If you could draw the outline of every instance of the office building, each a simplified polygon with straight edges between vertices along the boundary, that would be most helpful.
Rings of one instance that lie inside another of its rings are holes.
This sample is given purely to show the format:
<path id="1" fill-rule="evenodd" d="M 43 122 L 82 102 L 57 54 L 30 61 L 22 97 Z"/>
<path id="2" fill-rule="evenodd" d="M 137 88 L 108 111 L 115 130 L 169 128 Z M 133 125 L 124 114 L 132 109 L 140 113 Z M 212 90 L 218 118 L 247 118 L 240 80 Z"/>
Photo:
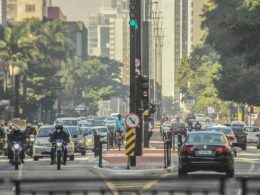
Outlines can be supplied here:
<path id="1" fill-rule="evenodd" d="M 27 18 L 35 18 L 42 19 L 46 14 L 46 4 L 45 0 L 7 0 L 7 20 L 10 22 L 20 22 Z"/>

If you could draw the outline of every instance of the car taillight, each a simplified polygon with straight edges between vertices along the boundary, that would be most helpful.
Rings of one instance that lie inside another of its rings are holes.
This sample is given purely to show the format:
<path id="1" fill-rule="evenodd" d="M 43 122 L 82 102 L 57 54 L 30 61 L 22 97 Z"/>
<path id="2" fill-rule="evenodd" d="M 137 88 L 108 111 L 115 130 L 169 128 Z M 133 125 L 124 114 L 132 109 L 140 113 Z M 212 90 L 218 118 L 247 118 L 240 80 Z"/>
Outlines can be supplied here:
<path id="1" fill-rule="evenodd" d="M 228 148 L 224 146 L 220 146 L 216 148 L 216 152 L 220 154 L 227 153 L 229 152 L 229 148 Z"/>
<path id="2" fill-rule="evenodd" d="M 187 146 L 182 149 L 182 153 L 191 154 L 195 152 L 195 148 L 192 146 Z"/>

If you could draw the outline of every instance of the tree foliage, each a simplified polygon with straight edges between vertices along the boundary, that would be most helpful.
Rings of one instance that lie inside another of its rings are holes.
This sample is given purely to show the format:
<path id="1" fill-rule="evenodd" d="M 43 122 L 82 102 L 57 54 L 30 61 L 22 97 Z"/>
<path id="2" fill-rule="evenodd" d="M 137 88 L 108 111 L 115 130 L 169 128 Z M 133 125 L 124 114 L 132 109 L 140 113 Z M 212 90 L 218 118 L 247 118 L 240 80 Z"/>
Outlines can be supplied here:
<path id="1" fill-rule="evenodd" d="M 256 0 L 211 0 L 211 6 L 205 7 L 204 12 L 205 21 L 204 21 L 203 25 L 208 31 L 208 35 L 206 39 L 206 44 L 210 44 L 220 56 L 220 62 L 222 66 L 222 70 L 220 72 L 220 77 L 215 81 L 215 85 L 219 92 L 220 99 L 235 101 L 241 103 L 246 103 L 260 106 L 260 65 L 259 61 L 260 43 L 260 1 Z"/>

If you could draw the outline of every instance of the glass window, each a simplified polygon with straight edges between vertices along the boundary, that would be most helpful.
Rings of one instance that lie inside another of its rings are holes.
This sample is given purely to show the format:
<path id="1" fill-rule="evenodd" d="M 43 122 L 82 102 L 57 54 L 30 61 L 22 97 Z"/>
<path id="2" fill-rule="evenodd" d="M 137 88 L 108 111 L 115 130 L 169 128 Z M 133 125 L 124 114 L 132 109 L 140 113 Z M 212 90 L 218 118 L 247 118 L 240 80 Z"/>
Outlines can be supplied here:
<path id="1" fill-rule="evenodd" d="M 227 134 L 231 134 L 231 129 L 229 128 L 217 128 L 211 127 L 206 129 L 208 130 L 206 131 L 213 131 L 222 132 L 227 135 Z"/>
<path id="2" fill-rule="evenodd" d="M 226 142 L 225 138 L 220 134 L 198 133 L 194 134 L 191 134 L 188 136 L 186 144 L 195 145 L 206 144 L 210 144 L 214 145 L 223 144 Z"/>
<path id="3" fill-rule="evenodd" d="M 243 133 L 244 132 L 242 127 L 237 127 L 233 128 L 234 133 Z"/>
<path id="4" fill-rule="evenodd" d="M 28 4 L 26 5 L 25 6 L 25 11 L 28 12 L 35 12 L 35 5 L 33 4 Z"/>

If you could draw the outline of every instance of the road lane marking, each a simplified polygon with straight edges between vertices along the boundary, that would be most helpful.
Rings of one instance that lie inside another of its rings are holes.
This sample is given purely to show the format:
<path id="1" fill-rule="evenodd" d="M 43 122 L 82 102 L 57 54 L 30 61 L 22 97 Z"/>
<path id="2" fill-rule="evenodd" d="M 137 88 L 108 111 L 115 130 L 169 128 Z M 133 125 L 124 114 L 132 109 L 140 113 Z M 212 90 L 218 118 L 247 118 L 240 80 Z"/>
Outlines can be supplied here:
<path id="1" fill-rule="evenodd" d="M 19 168 L 18 174 L 18 178 L 21 179 L 22 177 L 23 168 L 23 164 L 21 164 Z"/>

